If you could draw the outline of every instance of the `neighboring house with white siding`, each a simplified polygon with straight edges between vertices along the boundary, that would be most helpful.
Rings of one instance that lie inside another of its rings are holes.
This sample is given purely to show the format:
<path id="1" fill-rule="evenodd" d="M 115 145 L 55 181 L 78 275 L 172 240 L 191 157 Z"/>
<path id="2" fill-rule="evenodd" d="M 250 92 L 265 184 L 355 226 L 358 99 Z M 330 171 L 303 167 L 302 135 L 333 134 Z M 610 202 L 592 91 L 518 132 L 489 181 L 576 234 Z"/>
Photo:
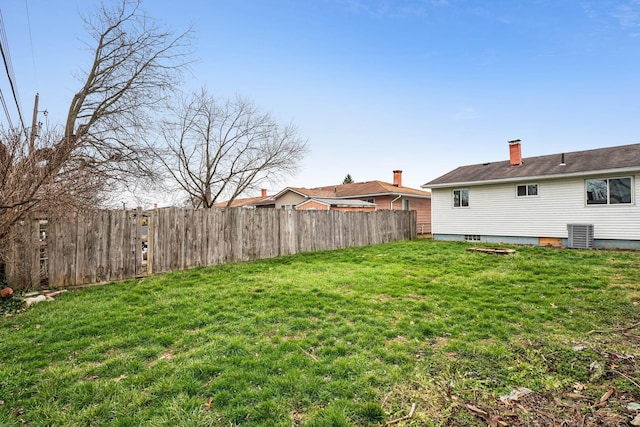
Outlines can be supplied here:
<path id="1" fill-rule="evenodd" d="M 435 240 L 458 240 L 580 247 L 640 249 L 640 186 L 636 183 L 640 177 L 640 144 L 620 146 L 526 158 L 522 158 L 520 140 L 509 141 L 510 160 L 460 167 L 423 185 L 432 192 L 432 232 Z"/>

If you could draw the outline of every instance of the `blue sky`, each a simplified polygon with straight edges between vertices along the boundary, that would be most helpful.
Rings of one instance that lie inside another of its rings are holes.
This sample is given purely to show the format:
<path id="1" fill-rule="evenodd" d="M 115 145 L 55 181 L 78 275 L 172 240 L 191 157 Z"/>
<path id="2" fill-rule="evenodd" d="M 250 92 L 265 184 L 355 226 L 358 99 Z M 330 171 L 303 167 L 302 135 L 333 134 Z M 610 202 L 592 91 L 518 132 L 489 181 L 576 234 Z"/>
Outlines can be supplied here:
<path id="1" fill-rule="evenodd" d="M 293 121 L 308 140 L 310 151 L 298 174 L 268 191 L 275 192 L 286 186 L 310 187 L 340 183 L 348 172 L 357 181 L 378 180 L 391 181 L 394 168 L 403 170 L 403 184 L 415 188 L 461 165 L 508 159 L 507 140 L 522 139 L 524 157 L 640 142 L 640 0 L 519 0 L 483 1 L 449 0 L 218 0 L 184 1 L 146 0 L 143 5 L 148 13 L 176 32 L 194 25 L 194 64 L 184 89 L 206 87 L 221 98 L 241 93 L 285 123 Z M 78 82 L 72 77 L 92 60 L 82 41 L 87 39 L 79 13 L 87 13 L 99 3 L 94 0 L 6 0 L 0 5 L 24 113 L 30 123 L 34 94 L 40 92 L 40 108 L 49 110 L 48 121 L 61 123 Z M 3 72 L 0 82 L 5 98 L 10 100 L 7 80 Z"/>

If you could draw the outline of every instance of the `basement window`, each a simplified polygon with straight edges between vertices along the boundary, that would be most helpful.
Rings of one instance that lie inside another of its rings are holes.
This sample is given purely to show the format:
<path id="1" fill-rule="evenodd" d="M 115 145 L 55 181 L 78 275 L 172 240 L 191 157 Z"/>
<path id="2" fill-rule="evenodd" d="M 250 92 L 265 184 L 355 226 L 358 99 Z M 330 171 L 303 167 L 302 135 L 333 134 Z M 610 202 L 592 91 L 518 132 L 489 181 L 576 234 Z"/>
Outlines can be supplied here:
<path id="1" fill-rule="evenodd" d="M 457 190 L 453 190 L 453 207 L 457 208 L 460 207 L 468 207 L 469 205 L 469 190 L 467 189 L 455 189 Z"/>
<path id="2" fill-rule="evenodd" d="M 587 205 L 600 205 L 623 204 L 631 204 L 632 200 L 631 177 L 623 177 L 621 178 L 612 178 L 588 179 L 585 181 L 586 195 L 586 201 Z"/>
<path id="3" fill-rule="evenodd" d="M 529 197 L 538 196 L 538 184 L 521 184 L 516 186 L 516 193 L 517 197 Z"/>
<path id="4" fill-rule="evenodd" d="M 481 240 L 480 235 L 465 235 L 465 241 L 479 241 Z"/>

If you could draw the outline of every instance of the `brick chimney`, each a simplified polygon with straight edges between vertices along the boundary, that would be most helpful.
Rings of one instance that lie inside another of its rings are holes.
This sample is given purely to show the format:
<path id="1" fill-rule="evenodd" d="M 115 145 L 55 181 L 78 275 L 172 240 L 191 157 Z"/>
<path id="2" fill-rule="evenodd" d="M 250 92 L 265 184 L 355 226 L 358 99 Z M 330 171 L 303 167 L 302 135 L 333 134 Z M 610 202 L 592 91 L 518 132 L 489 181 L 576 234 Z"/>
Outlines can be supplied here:
<path id="1" fill-rule="evenodd" d="M 522 164 L 521 143 L 520 145 L 521 140 L 518 139 L 509 141 L 508 140 L 509 144 L 510 162 L 510 166 L 518 166 Z"/>
<path id="2" fill-rule="evenodd" d="M 402 170 L 394 170 L 393 173 L 393 185 L 397 187 L 402 187 Z"/>
<path id="3" fill-rule="evenodd" d="M 267 196 L 267 190 L 265 189 L 261 189 L 261 196 L 262 198 L 266 198 Z"/>

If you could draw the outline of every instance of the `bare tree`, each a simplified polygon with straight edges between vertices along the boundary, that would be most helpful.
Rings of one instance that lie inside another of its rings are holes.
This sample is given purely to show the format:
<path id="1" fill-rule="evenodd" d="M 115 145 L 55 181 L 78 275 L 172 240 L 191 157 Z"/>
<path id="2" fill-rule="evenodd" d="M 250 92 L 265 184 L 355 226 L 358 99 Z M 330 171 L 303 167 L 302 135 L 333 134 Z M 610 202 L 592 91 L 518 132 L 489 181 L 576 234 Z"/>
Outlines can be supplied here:
<path id="1" fill-rule="evenodd" d="M 45 130 L 32 151 L 29 151 L 29 142 L 22 132 L 9 130 L 0 132 L 0 242 L 4 239 L 14 224 L 21 220 L 29 213 L 37 210 L 47 214 L 68 212 L 76 208 L 100 205 L 103 187 L 103 183 L 99 176 L 88 171 L 83 156 L 76 156 L 71 147 L 59 133 L 52 130 Z"/>
<path id="2" fill-rule="evenodd" d="M 275 182 L 284 176 L 295 172 L 308 148 L 294 125 L 280 126 L 270 114 L 261 112 L 254 104 L 239 96 L 225 102 L 218 102 L 203 89 L 187 99 L 176 113 L 177 120 L 164 124 L 163 131 L 164 150 L 158 151 L 160 161 L 165 165 L 166 172 L 175 185 L 184 192 L 190 204 L 194 207 L 210 208 L 222 198 L 228 199 L 228 206 L 242 193 L 268 182 Z"/>
<path id="3" fill-rule="evenodd" d="M 119 0 L 113 8 L 102 5 L 94 16 L 84 20 L 92 42 L 87 44 L 92 54 L 90 66 L 79 75 L 81 87 L 71 101 L 66 122 L 60 131 L 48 129 L 31 150 L 27 136 L 15 130 L 4 130 L 0 135 L 0 245 L 12 226 L 32 211 L 49 211 L 91 205 L 95 207 L 105 193 L 116 184 L 132 179 L 151 176 L 152 172 L 144 156 L 145 148 L 140 142 L 152 112 L 179 82 L 180 72 L 188 63 L 190 31 L 176 35 L 161 28 L 141 10 L 141 0 Z"/>
<path id="4" fill-rule="evenodd" d="M 161 28 L 140 9 L 141 0 L 121 0 L 113 10 L 103 5 L 94 16 L 85 19 L 86 28 L 93 40 L 90 49 L 93 53 L 93 61 L 81 77 L 82 88 L 74 95 L 70 105 L 64 131 L 64 137 L 70 140 L 83 154 L 92 167 L 110 179 L 118 179 L 153 175 L 147 163 L 152 159 L 143 157 L 146 148 L 141 142 L 146 129 L 151 127 L 150 113 L 154 113 L 179 82 L 181 69 L 187 64 L 190 30 L 178 35 Z"/>

